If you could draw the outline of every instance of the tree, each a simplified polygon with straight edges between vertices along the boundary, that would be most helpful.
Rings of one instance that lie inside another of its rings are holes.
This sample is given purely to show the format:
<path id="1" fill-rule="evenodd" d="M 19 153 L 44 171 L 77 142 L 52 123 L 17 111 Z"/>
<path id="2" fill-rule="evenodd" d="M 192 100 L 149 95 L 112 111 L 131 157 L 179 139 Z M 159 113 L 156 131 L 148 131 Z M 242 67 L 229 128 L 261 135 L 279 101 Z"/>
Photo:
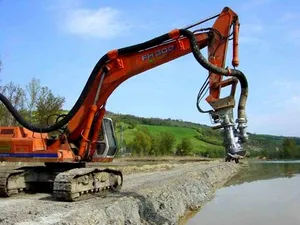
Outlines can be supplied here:
<path id="1" fill-rule="evenodd" d="M 158 136 L 152 136 L 151 139 L 151 148 L 149 152 L 149 155 L 154 156 L 159 156 L 161 155 L 160 146 L 159 148 L 160 144 L 160 137 Z"/>
<path id="2" fill-rule="evenodd" d="M 296 153 L 295 158 L 299 159 L 300 157 L 300 146 L 297 146 L 296 151 Z"/>
<path id="3" fill-rule="evenodd" d="M 33 78 L 28 85 L 26 85 L 27 96 L 26 103 L 27 101 L 27 106 L 29 113 L 29 119 L 31 122 L 33 118 L 31 117 L 33 116 L 32 114 L 33 112 L 36 108 L 38 97 L 39 99 L 39 94 L 41 89 L 41 85 L 39 80 L 34 78 Z"/>
<path id="4" fill-rule="evenodd" d="M 25 93 L 23 89 L 18 85 L 16 85 L 12 82 L 0 87 L 0 92 L 5 96 L 6 96 L 10 103 L 19 111 L 22 116 L 25 116 L 25 109 L 24 105 L 25 99 Z M 6 126 L 13 126 L 17 124 L 16 120 L 13 118 L 11 114 L 4 105 L 2 102 L 0 105 L 0 124 Z"/>
<path id="5" fill-rule="evenodd" d="M 47 87 L 41 87 L 41 88 L 36 104 L 36 116 L 38 124 L 42 126 L 55 123 L 55 117 L 49 117 L 51 114 L 57 114 L 62 108 L 65 98 L 63 97 L 58 96 L 54 96 L 54 95 L 51 90 Z M 48 116 L 50 120 L 48 120 Z"/>
<path id="6" fill-rule="evenodd" d="M 54 123 L 57 117 L 49 115 L 55 114 L 59 114 L 62 109 L 63 103 L 65 102 L 65 98 L 60 96 L 55 96 L 49 88 L 45 86 L 42 86 L 39 79 L 33 78 L 26 86 L 26 103 L 28 114 L 28 120 L 33 123 L 38 124 L 36 125 L 43 126 Z"/>
<path id="7" fill-rule="evenodd" d="M 297 150 L 298 150 L 295 140 L 291 138 L 285 138 L 283 141 L 281 148 L 279 152 L 279 157 L 283 159 L 295 158 L 298 154 Z"/>
<path id="8" fill-rule="evenodd" d="M 191 142 L 189 138 L 183 138 L 179 144 L 177 145 L 176 152 L 175 154 L 179 156 L 183 156 L 188 155 L 191 153 L 193 147 Z"/>
<path id="9" fill-rule="evenodd" d="M 148 130 L 145 128 L 138 128 L 136 132 L 132 143 L 130 146 L 132 149 L 132 155 L 136 155 L 141 156 L 148 155 L 151 149 L 151 137 Z"/>
<path id="10" fill-rule="evenodd" d="M 172 155 L 173 153 L 173 148 L 176 141 L 176 140 L 175 136 L 171 133 L 167 132 L 161 132 L 159 135 L 160 139 L 159 142 L 159 149 L 161 153 L 161 155 Z"/>
<path id="11" fill-rule="evenodd" d="M 65 100 L 63 97 L 58 96 L 54 96 L 51 90 L 47 87 L 42 87 L 38 79 L 33 79 L 26 87 L 26 92 L 22 87 L 11 82 L 5 85 L 0 87 L 0 91 L 9 101 L 14 107 L 21 115 L 23 117 L 33 123 L 41 126 L 47 125 L 47 117 L 52 114 L 58 114 L 62 109 L 63 104 Z M 1 102 L 0 107 L 0 125 L 5 126 L 9 126 L 18 125 L 16 120 L 12 116 L 5 106 Z M 56 119 L 55 117 L 50 117 L 50 123 L 54 123 Z"/>

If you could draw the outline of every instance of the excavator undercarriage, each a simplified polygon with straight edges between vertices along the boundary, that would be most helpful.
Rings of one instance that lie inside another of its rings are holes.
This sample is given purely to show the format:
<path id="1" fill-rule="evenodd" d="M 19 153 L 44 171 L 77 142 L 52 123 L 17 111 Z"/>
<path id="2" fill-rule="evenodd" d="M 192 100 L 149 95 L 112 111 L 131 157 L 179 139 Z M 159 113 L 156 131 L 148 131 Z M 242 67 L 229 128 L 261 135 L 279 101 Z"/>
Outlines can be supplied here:
<path id="1" fill-rule="evenodd" d="M 94 168 L 92 167 L 88 168 L 83 164 L 77 165 L 79 164 L 66 163 L 56 164 L 51 163 L 44 166 L 21 167 L 15 169 L 3 171 L 0 172 L 0 197 L 7 197 L 23 193 L 52 193 L 52 197 L 58 200 L 65 201 L 75 201 L 80 200 L 83 198 L 88 198 L 90 194 L 97 195 L 101 195 L 105 194 L 105 191 L 117 191 L 122 187 L 123 181 L 123 176 L 121 171 L 105 168 Z"/>
<path id="2" fill-rule="evenodd" d="M 122 187 L 123 181 L 123 176 L 121 171 L 102 167 L 97 168 L 96 166 L 89 167 L 86 162 L 47 162 L 43 165 L 33 166 L 25 166 L 12 169 L 0 170 L 0 197 L 7 197 L 23 193 L 36 193 L 40 192 L 47 193 L 52 193 L 52 197 L 58 200 L 65 201 L 74 201 L 94 195 L 102 195 L 109 191 L 117 191 Z M 108 118 L 103 118 L 102 128 L 95 146 L 94 160 L 96 161 L 111 160 L 115 155 L 117 150 L 115 134 L 113 128 L 112 120 Z M 12 142 L 19 139 L 18 134 L 19 129 L 14 127 L 14 133 L 12 138 Z M 24 153 L 16 153 L 14 157 L 24 157 L 22 161 L 26 161 Z M 7 128 L 0 128 L 0 133 L 4 131 L 7 132 Z M 34 157 L 26 159 L 33 162 Z M 5 155 L 0 153 L 0 160 Z M 9 140 L 8 134 L 5 139 Z M 38 156 L 35 152 L 33 156 Z M 16 148 L 15 144 L 12 148 Z M 2 141 L 4 138 L 2 135 Z M 0 147 L 2 146 L 0 141 Z"/>

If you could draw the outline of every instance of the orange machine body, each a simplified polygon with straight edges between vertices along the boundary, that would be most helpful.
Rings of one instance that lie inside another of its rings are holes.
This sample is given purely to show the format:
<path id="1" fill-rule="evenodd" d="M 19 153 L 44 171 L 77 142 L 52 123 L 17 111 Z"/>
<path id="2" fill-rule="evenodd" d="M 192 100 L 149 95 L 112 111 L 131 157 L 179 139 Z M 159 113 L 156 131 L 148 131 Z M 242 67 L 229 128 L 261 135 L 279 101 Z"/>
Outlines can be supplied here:
<path id="1" fill-rule="evenodd" d="M 47 134 L 35 133 L 25 128 L 21 127 L 0 127 L 0 150 L 1 156 L 6 158 L 9 161 L 17 161 L 21 158 L 26 159 L 30 156 L 29 158 L 34 158 L 38 159 L 45 158 L 58 158 L 58 154 L 57 151 L 50 151 L 47 149 L 46 142 L 48 135 Z"/>
<path id="2" fill-rule="evenodd" d="M 111 157 L 95 157 L 95 153 L 94 146 L 97 140 L 105 111 L 105 105 L 112 92 L 123 82 L 131 77 L 183 56 L 192 52 L 191 51 L 189 40 L 183 36 L 179 36 L 177 30 L 169 32 L 170 40 L 159 45 L 130 54 L 119 56 L 117 49 L 107 53 L 109 60 L 105 63 L 106 73 L 102 79 L 103 67 L 99 72 L 85 100 L 81 107 L 69 122 L 67 126 L 67 133 L 62 135 L 56 139 L 51 139 L 45 134 L 39 134 L 30 132 L 29 130 L 18 127 L 0 127 L 0 131 L 11 129 L 14 131 L 10 134 L 0 134 L 0 160 L 5 161 L 38 161 L 42 162 L 53 161 L 92 161 L 109 162 L 113 160 Z M 234 59 L 235 67 L 238 63 L 237 44 L 238 29 L 234 24 L 238 24 L 237 15 L 230 9 L 226 7 L 218 16 L 212 28 L 209 32 L 199 31 L 194 33 L 200 49 L 208 46 L 208 58 L 209 62 L 220 67 L 224 67 L 231 28 L 234 26 L 233 32 L 234 44 Z M 230 85 L 235 89 L 235 83 L 228 81 L 223 81 L 222 76 L 211 73 L 209 77 L 209 96 L 205 99 L 209 103 L 214 102 L 220 98 L 221 88 Z M 78 151 L 74 151 L 72 145 L 75 145 Z M 101 88 L 99 92 L 99 85 Z"/>

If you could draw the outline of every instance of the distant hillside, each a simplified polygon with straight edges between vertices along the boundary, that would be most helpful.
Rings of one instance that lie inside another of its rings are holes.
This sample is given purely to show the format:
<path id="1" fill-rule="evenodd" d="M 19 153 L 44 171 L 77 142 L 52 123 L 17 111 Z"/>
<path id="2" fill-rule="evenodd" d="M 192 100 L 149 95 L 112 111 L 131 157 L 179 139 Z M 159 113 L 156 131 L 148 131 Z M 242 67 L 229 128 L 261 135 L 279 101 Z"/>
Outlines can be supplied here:
<path id="1" fill-rule="evenodd" d="M 200 124 L 179 120 L 170 119 L 150 118 L 139 117 L 131 115 L 117 114 L 108 111 L 106 116 L 112 118 L 115 124 L 118 139 L 120 139 L 121 129 L 123 132 L 123 139 L 126 143 L 130 143 L 133 140 L 135 131 L 139 127 L 144 127 L 148 128 L 149 132 L 154 135 L 158 135 L 162 131 L 171 132 L 176 138 L 176 143 L 178 143 L 184 136 L 190 139 L 193 145 L 193 154 L 200 154 L 211 151 L 223 151 L 222 138 L 220 131 L 213 130 L 208 126 Z M 249 142 L 245 146 L 246 149 L 251 152 L 255 152 L 265 150 L 276 150 L 281 146 L 285 137 L 281 136 L 258 134 L 249 133 Z M 296 137 L 294 138 L 296 143 L 300 143 L 300 138 Z"/>

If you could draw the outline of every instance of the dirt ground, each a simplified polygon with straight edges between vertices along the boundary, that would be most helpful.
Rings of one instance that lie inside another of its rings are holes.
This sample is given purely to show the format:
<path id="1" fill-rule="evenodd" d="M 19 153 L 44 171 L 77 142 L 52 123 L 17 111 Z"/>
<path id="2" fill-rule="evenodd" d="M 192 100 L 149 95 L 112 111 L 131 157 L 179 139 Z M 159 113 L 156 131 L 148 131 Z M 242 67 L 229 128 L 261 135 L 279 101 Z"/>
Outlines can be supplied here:
<path id="1" fill-rule="evenodd" d="M 227 180 L 238 172 L 241 166 L 234 163 L 225 163 L 218 160 L 217 161 L 173 160 L 168 160 L 157 161 L 147 160 L 134 161 L 116 160 L 114 164 L 108 164 L 111 166 L 122 170 L 124 174 L 124 183 L 122 189 L 119 193 L 110 193 L 103 197 L 94 197 L 89 199 L 76 202 L 59 202 L 52 199 L 50 194 L 26 194 L 14 197 L 6 198 L 0 198 L 0 224 L 33 225 L 56 224 L 70 225 L 93 224 L 178 224 L 178 222 L 187 211 L 197 209 L 205 202 L 212 198 L 216 188 L 222 186 Z M 0 163 L 0 169 L 9 167 L 12 164 Z"/>

